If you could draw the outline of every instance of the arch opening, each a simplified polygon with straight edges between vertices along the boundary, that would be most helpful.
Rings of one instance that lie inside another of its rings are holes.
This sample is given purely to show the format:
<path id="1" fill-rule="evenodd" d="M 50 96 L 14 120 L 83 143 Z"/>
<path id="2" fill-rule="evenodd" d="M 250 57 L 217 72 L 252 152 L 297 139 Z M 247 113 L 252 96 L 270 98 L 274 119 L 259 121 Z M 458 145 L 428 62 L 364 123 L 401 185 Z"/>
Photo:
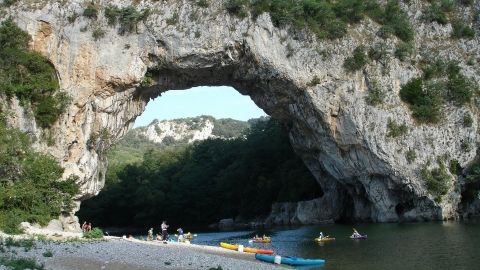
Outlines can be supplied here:
<path id="1" fill-rule="evenodd" d="M 197 226 L 204 226 L 224 218 L 235 218 L 236 222 L 257 221 L 262 222 L 268 218 L 272 204 L 277 203 L 322 199 L 323 190 L 291 146 L 288 133 L 288 126 L 269 117 L 246 96 L 240 94 L 232 87 L 201 87 L 183 90 L 162 91 L 155 100 L 149 102 L 143 114 L 137 118 L 133 128 L 107 154 L 109 165 L 106 175 L 106 186 L 98 196 L 84 202 L 78 215 L 83 220 L 92 220 L 100 226 L 126 227 L 130 225 L 141 227 L 149 226 L 160 218 L 168 219 L 173 224 L 191 224 Z M 189 213 L 186 219 L 184 213 Z"/>

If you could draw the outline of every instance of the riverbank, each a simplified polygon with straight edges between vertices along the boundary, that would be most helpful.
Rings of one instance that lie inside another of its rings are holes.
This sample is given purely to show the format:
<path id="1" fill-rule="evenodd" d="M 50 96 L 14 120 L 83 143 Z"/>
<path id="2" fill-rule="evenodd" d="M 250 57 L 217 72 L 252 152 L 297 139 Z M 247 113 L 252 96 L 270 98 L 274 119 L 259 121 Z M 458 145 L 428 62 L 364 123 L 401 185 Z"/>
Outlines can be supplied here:
<path id="1" fill-rule="evenodd" d="M 46 269 L 59 270 L 86 270 L 97 269 L 128 270 L 179 269 L 284 269 L 287 267 L 263 263 L 256 260 L 253 254 L 241 253 L 227 250 L 217 247 L 170 242 L 166 244 L 156 241 L 149 242 L 138 240 L 131 240 L 114 237 L 107 237 L 103 240 L 93 241 L 71 241 L 66 242 L 52 241 L 38 241 L 30 248 L 3 245 L 1 256 L 19 258 L 31 258 L 44 265 Z"/>

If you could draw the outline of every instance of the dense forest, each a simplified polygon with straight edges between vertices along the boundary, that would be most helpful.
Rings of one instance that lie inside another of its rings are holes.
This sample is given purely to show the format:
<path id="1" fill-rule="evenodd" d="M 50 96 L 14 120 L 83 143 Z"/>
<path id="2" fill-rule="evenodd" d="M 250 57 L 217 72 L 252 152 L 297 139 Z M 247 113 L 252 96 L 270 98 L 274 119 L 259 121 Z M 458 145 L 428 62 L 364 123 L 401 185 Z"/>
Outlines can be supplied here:
<path id="1" fill-rule="evenodd" d="M 239 217 L 249 219 L 266 215 L 270 211 L 272 203 L 279 201 L 294 201 L 310 199 L 321 196 L 322 192 L 315 180 L 303 163 L 294 153 L 287 134 L 280 124 L 271 119 L 263 121 L 252 121 L 252 127 L 246 131 L 245 136 L 234 139 L 210 139 L 192 144 L 172 145 L 152 148 L 145 152 L 142 161 L 131 164 L 122 164 L 117 162 L 108 170 L 105 189 L 96 197 L 84 202 L 78 215 L 83 220 L 89 220 L 100 226 L 142 226 L 158 225 L 164 218 L 173 224 L 192 225 L 206 225 L 217 221 L 222 218 Z"/>

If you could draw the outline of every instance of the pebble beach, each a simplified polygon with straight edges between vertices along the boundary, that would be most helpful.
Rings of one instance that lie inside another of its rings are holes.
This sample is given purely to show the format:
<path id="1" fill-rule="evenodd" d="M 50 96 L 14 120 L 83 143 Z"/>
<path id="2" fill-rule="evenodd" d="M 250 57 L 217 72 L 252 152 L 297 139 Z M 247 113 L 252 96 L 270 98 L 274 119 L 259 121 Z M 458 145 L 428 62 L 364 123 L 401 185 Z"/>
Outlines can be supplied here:
<path id="1" fill-rule="evenodd" d="M 172 242 L 165 243 L 158 241 L 145 241 L 133 239 L 126 239 L 115 237 L 107 237 L 103 240 L 91 241 L 36 241 L 34 246 L 30 250 L 20 247 L 9 247 L 4 250 L 3 256 L 30 258 L 34 259 L 39 263 L 45 265 L 45 269 L 60 270 L 91 270 L 96 269 L 105 270 L 109 269 L 116 270 L 187 269 L 292 269 L 288 267 L 260 262 L 255 259 L 254 254 L 241 253 L 224 249 L 218 247 Z M 0 269 L 9 269 L 0 267 Z"/>

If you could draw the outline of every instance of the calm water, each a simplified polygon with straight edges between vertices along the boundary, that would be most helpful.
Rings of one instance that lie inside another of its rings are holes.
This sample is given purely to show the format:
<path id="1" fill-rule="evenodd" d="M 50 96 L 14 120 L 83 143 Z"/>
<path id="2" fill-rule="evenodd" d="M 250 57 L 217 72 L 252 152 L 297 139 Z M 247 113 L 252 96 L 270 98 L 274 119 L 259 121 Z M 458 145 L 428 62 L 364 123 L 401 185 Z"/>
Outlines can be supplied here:
<path id="1" fill-rule="evenodd" d="M 399 224 L 374 224 L 354 225 L 361 234 L 368 234 L 368 240 L 352 240 L 348 238 L 352 231 L 352 225 L 336 225 L 314 226 L 295 228 L 278 228 L 265 232 L 272 237 L 272 244 L 249 244 L 248 240 L 257 233 L 262 236 L 263 231 L 199 233 L 194 243 L 218 246 L 220 241 L 274 249 L 277 254 L 285 256 L 296 256 L 306 258 L 321 258 L 326 260 L 326 266 L 307 269 L 323 269 L 327 270 L 340 269 L 344 270 L 401 269 L 429 270 L 450 269 L 480 269 L 480 220 L 465 223 L 451 222 Z M 337 241 L 323 244 L 316 244 L 313 240 L 321 230 L 326 235 L 335 236 Z"/>

